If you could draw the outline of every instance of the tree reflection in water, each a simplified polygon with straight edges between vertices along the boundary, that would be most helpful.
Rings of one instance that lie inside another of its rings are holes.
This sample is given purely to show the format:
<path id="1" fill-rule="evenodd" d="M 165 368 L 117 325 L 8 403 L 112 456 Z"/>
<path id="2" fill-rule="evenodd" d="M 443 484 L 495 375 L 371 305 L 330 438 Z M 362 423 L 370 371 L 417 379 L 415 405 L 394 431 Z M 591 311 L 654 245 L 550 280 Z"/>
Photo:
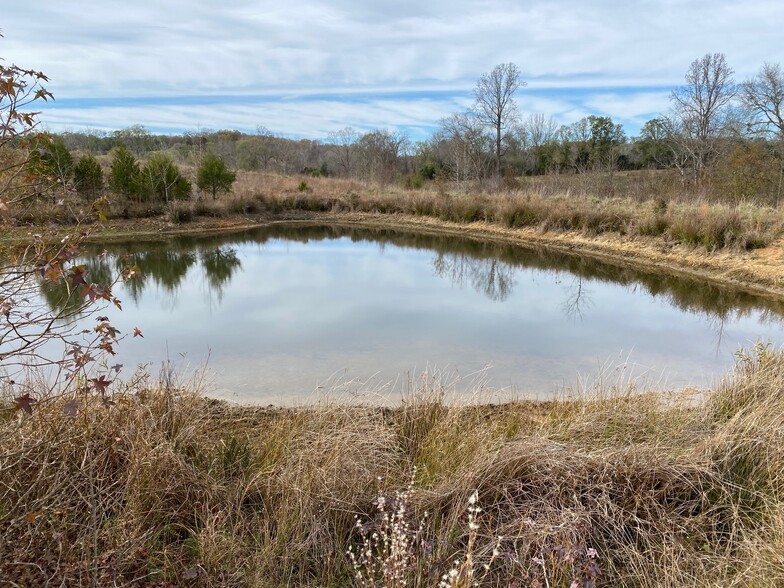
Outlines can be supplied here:
<path id="1" fill-rule="evenodd" d="M 448 279 L 454 284 L 462 288 L 469 284 L 477 291 L 494 301 L 503 301 L 507 299 L 513 290 L 515 269 L 512 265 L 496 259 L 486 259 L 474 258 L 462 253 L 447 254 L 439 251 L 433 261 L 434 272 L 438 277 Z"/>
<path id="2" fill-rule="evenodd" d="M 634 291 L 640 290 L 655 298 L 664 297 L 669 304 L 683 311 L 703 315 L 720 328 L 725 322 L 758 313 L 762 322 L 781 322 L 784 315 L 784 304 L 735 289 L 693 279 L 634 269 L 600 261 L 592 258 L 509 244 L 430 234 L 411 234 L 395 230 L 332 226 L 274 226 L 227 234 L 196 237 L 177 237 L 163 241 L 107 244 L 108 255 L 98 257 L 104 247 L 97 247 L 81 261 L 87 266 L 91 281 L 96 282 L 111 275 L 126 264 L 137 265 L 142 271 L 141 276 L 125 284 L 127 295 L 137 302 L 146 288 L 153 284 L 171 294 L 176 304 L 176 292 L 193 267 L 201 268 L 207 293 L 220 303 L 233 278 L 243 267 L 237 248 L 250 244 L 263 244 L 276 238 L 303 243 L 345 238 L 355 242 L 364 242 L 433 252 L 432 266 L 435 274 L 461 288 L 470 287 L 493 301 L 504 302 L 514 293 L 518 271 L 525 269 L 570 276 L 572 280 L 561 305 L 567 317 L 579 320 L 592 306 L 590 283 L 620 284 Z M 70 304 L 65 287 L 42 285 L 42 295 L 53 309 Z"/>

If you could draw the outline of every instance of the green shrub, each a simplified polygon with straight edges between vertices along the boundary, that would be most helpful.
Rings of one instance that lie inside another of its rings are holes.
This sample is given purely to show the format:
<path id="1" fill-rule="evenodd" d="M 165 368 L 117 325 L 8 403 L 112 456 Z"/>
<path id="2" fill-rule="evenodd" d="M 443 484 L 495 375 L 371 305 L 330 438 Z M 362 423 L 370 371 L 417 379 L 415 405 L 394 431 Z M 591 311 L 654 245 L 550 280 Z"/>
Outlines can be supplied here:
<path id="1" fill-rule="evenodd" d="M 236 173 L 228 169 L 223 159 L 212 153 L 208 152 L 203 156 L 198 169 L 197 176 L 197 185 L 200 190 L 206 191 L 210 191 L 214 200 L 217 196 L 217 192 L 230 192 L 233 183 L 236 179 Z"/>
<path id="2" fill-rule="evenodd" d="M 47 134 L 42 134 L 35 137 L 32 144 L 33 148 L 28 161 L 28 170 L 35 176 L 41 177 L 53 182 L 60 183 L 64 185 L 69 181 L 72 175 L 74 166 L 73 159 L 71 154 L 60 137 L 53 137 Z"/>
<path id="3" fill-rule="evenodd" d="M 164 153 L 157 152 L 152 154 L 146 165 L 141 169 L 142 193 L 148 199 L 168 202 L 174 200 L 190 199 L 191 191 L 191 184 L 180 172 L 170 156 Z"/>
<path id="4" fill-rule="evenodd" d="M 108 180 L 109 188 L 114 192 L 127 198 L 140 198 L 142 194 L 142 190 L 140 168 L 136 158 L 130 150 L 123 146 L 113 148 L 110 154 L 112 160 L 111 169 Z"/>
<path id="5" fill-rule="evenodd" d="M 403 178 L 403 185 L 405 189 L 410 190 L 419 190 L 423 188 L 424 184 L 424 178 L 418 173 L 414 174 L 406 174 Z"/>
<path id="6" fill-rule="evenodd" d="M 81 157 L 74 169 L 74 183 L 78 192 L 88 197 L 94 197 L 103 189 L 103 174 L 99 161 L 92 155 L 88 154 Z"/>

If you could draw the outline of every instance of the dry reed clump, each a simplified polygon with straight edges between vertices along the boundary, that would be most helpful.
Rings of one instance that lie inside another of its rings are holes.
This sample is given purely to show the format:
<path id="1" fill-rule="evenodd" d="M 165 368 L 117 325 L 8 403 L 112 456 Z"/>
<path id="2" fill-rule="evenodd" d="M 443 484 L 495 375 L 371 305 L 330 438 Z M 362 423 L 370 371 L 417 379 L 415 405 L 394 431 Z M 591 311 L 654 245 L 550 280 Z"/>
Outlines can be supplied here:
<path id="1" fill-rule="evenodd" d="M 375 567 L 373 586 L 466 586 L 475 581 L 487 586 L 779 586 L 784 584 L 784 353 L 761 346 L 739 358 L 738 367 L 717 389 L 702 398 L 619 392 L 591 398 L 489 405 L 446 402 L 443 389 L 427 381 L 395 409 L 328 404 L 290 409 L 234 408 L 165 386 L 161 390 L 131 389 L 114 397 L 115 406 L 84 404 L 76 418 L 64 414 L 61 399 L 45 400 L 31 416 L 1 409 L 0 428 L 0 578 L 21 585 L 81 585 L 314 586 L 357 584 L 357 570 L 368 582 L 368 566 L 358 570 L 346 551 L 358 554 L 369 537 L 374 558 L 386 558 L 365 532 L 380 532 L 379 498 L 406 530 L 404 571 L 394 583 L 383 583 Z"/>

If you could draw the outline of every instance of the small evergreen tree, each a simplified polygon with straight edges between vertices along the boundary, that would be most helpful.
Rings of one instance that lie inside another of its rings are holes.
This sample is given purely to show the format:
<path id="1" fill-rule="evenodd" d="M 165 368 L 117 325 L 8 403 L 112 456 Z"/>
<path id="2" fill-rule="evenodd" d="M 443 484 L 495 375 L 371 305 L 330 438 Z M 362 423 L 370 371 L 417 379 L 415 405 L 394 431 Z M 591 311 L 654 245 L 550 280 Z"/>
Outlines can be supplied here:
<path id="1" fill-rule="evenodd" d="M 202 158 L 197 175 L 197 185 L 200 190 L 211 191 L 214 200 L 218 192 L 229 192 L 233 183 L 236 179 L 236 173 L 230 170 L 221 157 L 208 151 Z"/>
<path id="2" fill-rule="evenodd" d="M 108 183 L 111 190 L 128 198 L 134 197 L 141 198 L 141 186 L 140 169 L 136 158 L 130 150 L 123 146 L 117 146 L 110 153 L 112 159 L 111 170 Z"/>
<path id="3" fill-rule="evenodd" d="M 74 183 L 78 192 L 88 197 L 94 197 L 103 189 L 103 173 L 99 162 L 93 155 L 88 154 L 81 157 L 74 169 Z"/>

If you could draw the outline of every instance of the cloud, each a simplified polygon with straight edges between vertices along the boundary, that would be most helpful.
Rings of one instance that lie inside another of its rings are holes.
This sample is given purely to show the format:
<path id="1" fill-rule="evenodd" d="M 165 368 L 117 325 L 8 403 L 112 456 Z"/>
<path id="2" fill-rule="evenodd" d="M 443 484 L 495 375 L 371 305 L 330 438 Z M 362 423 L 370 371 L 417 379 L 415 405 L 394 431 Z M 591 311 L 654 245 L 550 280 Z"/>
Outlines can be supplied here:
<path id="1" fill-rule="evenodd" d="M 57 98 L 179 98 L 187 111 L 191 98 L 229 96 L 208 118 L 225 128 L 249 115 L 236 113 L 238 97 L 270 96 L 289 102 L 270 109 L 291 118 L 276 120 L 288 134 L 310 134 L 304 124 L 327 128 L 331 122 L 317 123 L 310 113 L 314 102 L 298 101 L 301 96 L 372 96 L 359 101 L 333 99 L 323 106 L 341 111 L 336 102 L 350 102 L 359 117 L 354 126 L 421 125 L 426 111 L 433 114 L 431 125 L 450 111 L 436 113 L 432 107 L 464 101 L 478 76 L 500 62 L 517 62 L 532 92 L 560 90 L 570 111 L 609 114 L 633 124 L 646 108 L 661 105 L 662 88 L 679 85 L 690 62 L 707 52 L 723 51 L 741 79 L 753 74 L 765 61 L 775 61 L 780 52 L 780 23 L 784 21 L 784 4 L 780 0 L 716 1 L 653 0 L 644 3 L 603 0 L 588 3 L 576 0 L 476 2 L 472 0 L 430 1 L 291 0 L 285 3 L 254 0 L 224 0 L 217 2 L 105 0 L 101 2 L 40 0 L 4 6 L 0 52 L 7 61 L 42 70 L 52 78 L 51 89 Z M 145 116 L 145 120 L 128 120 L 118 126 L 147 121 L 162 123 L 162 113 L 181 121 L 175 110 L 121 106 L 100 110 L 86 103 L 84 109 L 116 119 L 119 114 Z M 76 107 L 46 113 L 54 117 L 48 124 L 66 124 L 65 113 L 72 113 L 74 126 L 87 115 L 76 117 Z M 384 107 L 381 96 L 406 91 L 412 96 L 409 116 L 398 95 Z M 422 99 L 420 94 L 453 93 L 451 98 Z M 634 103 L 627 101 L 630 89 L 638 91 Z M 619 107 L 619 112 L 606 112 L 601 105 Z M 219 112 L 228 115 L 220 125 Z M 321 112 L 336 120 L 339 115 Z"/>

